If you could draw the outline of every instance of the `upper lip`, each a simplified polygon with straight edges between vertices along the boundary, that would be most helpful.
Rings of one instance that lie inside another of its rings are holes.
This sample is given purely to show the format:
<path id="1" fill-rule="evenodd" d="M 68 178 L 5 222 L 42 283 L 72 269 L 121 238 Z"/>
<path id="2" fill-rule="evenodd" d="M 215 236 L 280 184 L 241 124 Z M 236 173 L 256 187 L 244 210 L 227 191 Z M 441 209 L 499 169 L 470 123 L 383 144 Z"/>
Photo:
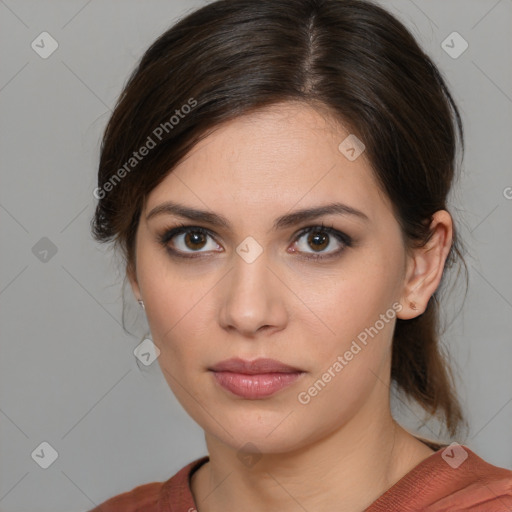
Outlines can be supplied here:
<path id="1" fill-rule="evenodd" d="M 250 374 L 275 373 L 286 373 L 301 372 L 300 369 L 285 364 L 279 361 L 267 358 L 261 358 L 250 361 L 239 358 L 233 358 L 221 362 L 208 369 L 215 371 L 226 371 L 235 373 Z"/>

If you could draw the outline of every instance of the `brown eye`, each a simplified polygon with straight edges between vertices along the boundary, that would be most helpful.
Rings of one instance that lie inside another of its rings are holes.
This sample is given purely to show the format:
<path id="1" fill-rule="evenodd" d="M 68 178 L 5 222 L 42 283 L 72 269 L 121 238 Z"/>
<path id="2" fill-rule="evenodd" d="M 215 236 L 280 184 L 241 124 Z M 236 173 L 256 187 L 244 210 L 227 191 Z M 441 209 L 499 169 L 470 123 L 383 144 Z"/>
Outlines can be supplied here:
<path id="1" fill-rule="evenodd" d="M 295 240 L 296 252 L 302 253 L 306 259 L 323 259 L 337 256 L 347 248 L 352 246 L 352 239 L 347 235 L 333 228 L 321 225 L 323 226 L 315 226 L 306 228 L 299 233 Z M 304 238 L 303 242 L 299 241 Z M 325 250 L 330 248 L 332 250 Z M 303 235 L 309 235 L 306 237 Z"/>
<path id="2" fill-rule="evenodd" d="M 197 250 L 203 248 L 206 240 L 207 235 L 204 234 L 197 231 L 190 231 L 185 234 L 183 241 L 187 247 L 193 250 Z"/>
<path id="3" fill-rule="evenodd" d="M 322 232 L 309 233 L 309 235 L 307 239 L 307 243 L 316 250 L 322 250 L 329 245 L 329 236 Z"/>
<path id="4" fill-rule="evenodd" d="M 185 257 L 196 257 L 193 253 L 195 253 L 199 256 L 205 251 L 201 250 L 214 251 L 218 252 L 218 244 L 209 241 L 209 239 L 213 240 L 213 237 L 209 231 L 201 227 L 185 226 L 180 226 L 166 231 L 158 237 L 158 241 L 162 245 L 173 255 Z M 188 254 L 192 256 L 187 256 Z"/>
<path id="5" fill-rule="evenodd" d="M 292 252 L 299 253 L 302 258 L 319 260 L 338 256 L 348 247 L 352 246 L 352 239 L 347 235 L 331 227 L 321 225 L 305 228 L 297 235 L 294 242 L 295 248 Z M 168 230 L 157 237 L 160 244 L 166 248 L 170 255 L 182 258 L 194 258 L 199 257 L 208 252 L 222 252 L 222 248 L 217 244 L 213 235 L 209 230 L 199 227 L 182 225 Z"/>

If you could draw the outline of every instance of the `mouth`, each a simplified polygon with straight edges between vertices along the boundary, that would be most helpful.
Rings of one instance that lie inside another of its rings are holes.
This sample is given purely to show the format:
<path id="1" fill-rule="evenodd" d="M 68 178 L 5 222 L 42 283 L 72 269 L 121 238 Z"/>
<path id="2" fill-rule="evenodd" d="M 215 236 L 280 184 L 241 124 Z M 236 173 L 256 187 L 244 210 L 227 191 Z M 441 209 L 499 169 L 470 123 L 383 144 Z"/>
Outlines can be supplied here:
<path id="1" fill-rule="evenodd" d="M 233 358 L 219 363 L 209 369 L 212 373 L 216 382 L 225 390 L 234 395 L 248 399 L 261 399 L 269 397 L 292 384 L 305 374 L 303 370 L 287 365 L 279 361 L 271 359 L 257 359 L 253 361 L 248 361 L 237 358 Z"/>

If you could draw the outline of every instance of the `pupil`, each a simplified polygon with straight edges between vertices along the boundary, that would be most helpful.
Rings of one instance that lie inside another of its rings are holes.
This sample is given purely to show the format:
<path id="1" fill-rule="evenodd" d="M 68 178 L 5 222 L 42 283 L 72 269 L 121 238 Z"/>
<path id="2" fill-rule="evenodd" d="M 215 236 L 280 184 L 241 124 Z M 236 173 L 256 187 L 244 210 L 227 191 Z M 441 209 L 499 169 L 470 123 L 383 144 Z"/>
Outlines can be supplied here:
<path id="1" fill-rule="evenodd" d="M 192 249 L 196 249 L 199 248 L 194 245 L 201 244 L 201 238 L 204 238 L 204 235 L 200 233 L 194 232 L 190 233 L 188 233 L 185 240 L 187 246 Z M 190 239 L 192 239 L 192 243 L 190 245 L 189 242 Z M 204 239 L 203 242 L 204 244 Z"/>
<path id="2" fill-rule="evenodd" d="M 321 249 L 325 248 L 328 244 L 327 245 L 326 241 L 328 237 L 326 234 L 322 235 L 317 232 L 318 233 L 312 233 L 310 236 L 308 241 L 313 241 L 314 244 L 317 249 Z M 322 242 L 323 239 L 323 244 Z"/>

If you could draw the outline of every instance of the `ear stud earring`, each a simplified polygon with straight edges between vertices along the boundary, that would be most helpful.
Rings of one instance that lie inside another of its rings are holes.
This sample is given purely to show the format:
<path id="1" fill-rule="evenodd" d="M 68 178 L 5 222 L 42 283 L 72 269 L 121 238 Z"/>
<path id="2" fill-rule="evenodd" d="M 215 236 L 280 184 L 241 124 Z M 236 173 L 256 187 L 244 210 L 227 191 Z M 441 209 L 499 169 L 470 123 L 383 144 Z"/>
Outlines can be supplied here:
<path id="1" fill-rule="evenodd" d="M 142 309 L 146 309 L 145 308 L 143 300 L 138 300 L 138 302 Z"/>

